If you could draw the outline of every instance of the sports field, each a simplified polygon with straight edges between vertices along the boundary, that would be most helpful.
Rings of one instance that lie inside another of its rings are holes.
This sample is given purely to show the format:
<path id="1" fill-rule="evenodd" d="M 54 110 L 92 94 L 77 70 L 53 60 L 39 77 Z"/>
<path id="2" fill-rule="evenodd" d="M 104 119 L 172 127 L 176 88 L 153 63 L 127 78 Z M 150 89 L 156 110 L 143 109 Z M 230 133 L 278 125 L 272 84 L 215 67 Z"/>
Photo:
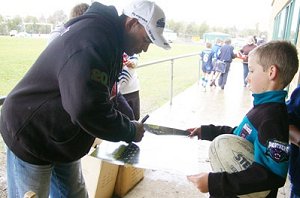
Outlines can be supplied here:
<path id="1" fill-rule="evenodd" d="M 0 37 L 0 96 L 6 96 L 10 91 L 23 76 L 46 46 L 47 40 L 46 38 L 21 38 L 4 36 Z M 171 62 L 170 61 L 153 65 L 137 69 L 141 86 L 140 96 L 141 94 L 141 115 L 143 115 L 154 110 L 170 100 Z M 198 75 L 198 66 L 199 56 L 193 56 L 193 57 L 176 60 L 174 61 L 173 76 L 174 83 L 173 86 L 173 96 L 179 93 L 196 82 Z M 142 53 L 139 58 L 139 64 L 147 63 L 158 60 L 170 58 L 192 53 L 197 53 L 204 47 L 199 44 L 178 42 L 178 43 L 171 43 L 172 49 L 170 50 L 164 50 L 153 45 L 150 46 L 147 53 Z"/>

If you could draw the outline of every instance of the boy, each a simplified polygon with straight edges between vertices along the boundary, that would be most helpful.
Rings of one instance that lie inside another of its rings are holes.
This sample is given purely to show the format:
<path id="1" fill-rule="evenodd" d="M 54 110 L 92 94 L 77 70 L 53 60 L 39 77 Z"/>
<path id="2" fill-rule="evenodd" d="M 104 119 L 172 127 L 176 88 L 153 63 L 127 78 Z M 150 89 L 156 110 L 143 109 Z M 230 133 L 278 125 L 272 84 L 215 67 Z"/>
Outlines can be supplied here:
<path id="1" fill-rule="evenodd" d="M 264 44 L 251 51 L 249 55 L 249 73 L 247 79 L 254 98 L 254 106 L 245 116 L 239 126 L 232 128 L 228 126 L 218 126 L 210 125 L 192 129 L 190 136 L 198 136 L 199 139 L 212 140 L 217 136 L 221 134 L 234 134 L 242 137 L 254 144 L 254 162 L 250 167 L 243 171 L 232 173 L 223 172 L 211 173 L 201 173 L 196 175 L 188 176 L 188 179 L 196 185 L 200 191 L 204 193 L 209 192 L 212 197 L 234 197 L 255 192 L 271 190 L 267 197 L 276 197 L 278 188 L 285 184 L 288 167 L 288 153 L 289 131 L 288 115 L 285 103 L 285 99 L 287 92 L 283 90 L 291 81 L 298 69 L 299 62 L 297 56 L 297 50 L 291 43 L 284 41 L 273 41 Z"/>
<path id="2" fill-rule="evenodd" d="M 122 95 L 123 95 L 131 109 L 132 109 L 134 117 L 135 120 L 139 120 L 140 116 L 140 99 L 139 95 L 140 85 L 138 75 L 136 71 L 136 69 L 138 61 L 138 55 L 129 56 L 125 54 L 125 61 L 123 61 L 123 69 L 119 76 L 119 90 Z"/>
<path id="3" fill-rule="evenodd" d="M 212 61 L 213 56 L 212 47 L 211 43 L 207 42 L 206 45 L 206 49 L 205 49 L 200 53 L 200 57 L 202 62 L 202 72 L 203 70 L 202 85 L 205 89 L 208 81 L 208 80 L 213 68 Z"/>

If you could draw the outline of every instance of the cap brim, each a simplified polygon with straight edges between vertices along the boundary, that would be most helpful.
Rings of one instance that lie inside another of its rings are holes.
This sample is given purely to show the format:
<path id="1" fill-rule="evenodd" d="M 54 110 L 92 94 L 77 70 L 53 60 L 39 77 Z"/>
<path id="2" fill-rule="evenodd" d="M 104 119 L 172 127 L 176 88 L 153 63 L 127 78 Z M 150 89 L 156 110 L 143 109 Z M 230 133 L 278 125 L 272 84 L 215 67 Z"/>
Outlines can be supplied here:
<path id="1" fill-rule="evenodd" d="M 150 25 L 147 25 L 145 29 L 149 37 L 153 43 L 154 44 L 167 50 L 170 49 L 171 49 L 171 47 L 168 42 L 164 37 L 163 35 L 155 31 L 150 31 L 156 28 L 151 28 Z"/>

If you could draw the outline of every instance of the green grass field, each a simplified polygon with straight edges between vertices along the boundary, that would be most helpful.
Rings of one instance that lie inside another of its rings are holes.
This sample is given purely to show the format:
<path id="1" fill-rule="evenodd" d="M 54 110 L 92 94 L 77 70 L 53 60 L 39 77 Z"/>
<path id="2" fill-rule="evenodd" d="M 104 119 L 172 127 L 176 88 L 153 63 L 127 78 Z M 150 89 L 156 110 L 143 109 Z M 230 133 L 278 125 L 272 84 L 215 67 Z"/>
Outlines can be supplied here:
<path id="1" fill-rule="evenodd" d="M 46 38 L 27 38 L 5 37 L 0 37 L 0 96 L 6 96 L 10 91 L 25 74 L 45 47 L 47 42 Z M 170 100 L 171 62 L 167 62 L 153 65 L 137 69 L 141 85 L 141 89 L 140 93 L 141 99 L 141 115 L 151 112 Z M 176 60 L 174 62 L 174 74 L 173 78 L 174 82 L 173 87 L 173 94 L 175 95 L 181 92 L 196 82 L 198 77 L 198 66 L 199 56 L 193 56 L 193 57 Z M 174 43 L 171 50 L 164 50 L 153 45 L 150 46 L 147 53 L 142 53 L 139 58 L 139 64 L 141 64 L 163 59 L 199 52 L 203 48 L 201 45 L 189 44 L 184 44 Z"/>

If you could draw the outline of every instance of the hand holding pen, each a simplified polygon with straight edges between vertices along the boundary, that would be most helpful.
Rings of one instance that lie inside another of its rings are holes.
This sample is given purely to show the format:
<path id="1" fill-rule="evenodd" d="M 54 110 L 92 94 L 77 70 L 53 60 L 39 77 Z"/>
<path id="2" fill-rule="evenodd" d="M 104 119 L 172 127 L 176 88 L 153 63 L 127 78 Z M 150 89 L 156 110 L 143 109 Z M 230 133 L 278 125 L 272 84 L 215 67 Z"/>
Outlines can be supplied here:
<path id="1" fill-rule="evenodd" d="M 145 122 L 149 117 L 148 113 L 144 118 L 143 116 L 143 120 L 142 118 L 141 123 L 145 123 Z"/>
<path id="2" fill-rule="evenodd" d="M 133 141 L 136 142 L 140 142 L 142 139 L 144 135 L 145 130 L 143 124 L 149 117 L 149 115 L 146 115 L 140 122 L 136 121 L 132 121 L 135 125 L 136 129 L 136 133 Z"/>

